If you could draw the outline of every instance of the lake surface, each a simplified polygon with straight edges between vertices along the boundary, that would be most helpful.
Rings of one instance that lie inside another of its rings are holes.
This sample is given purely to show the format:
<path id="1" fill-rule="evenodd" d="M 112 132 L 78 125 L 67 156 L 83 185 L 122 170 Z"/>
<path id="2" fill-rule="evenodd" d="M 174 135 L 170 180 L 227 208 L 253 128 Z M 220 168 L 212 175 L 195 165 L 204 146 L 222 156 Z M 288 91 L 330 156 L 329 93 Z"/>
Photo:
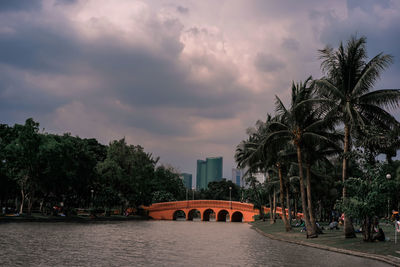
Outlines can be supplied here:
<path id="1" fill-rule="evenodd" d="M 125 222 L 63 223 L 16 223 L 0 224 L 0 266 L 281 266 L 390 266 L 380 262 L 362 258 L 271 240 L 252 230 L 248 224 L 244 223 L 172 221 L 129 221 Z"/>

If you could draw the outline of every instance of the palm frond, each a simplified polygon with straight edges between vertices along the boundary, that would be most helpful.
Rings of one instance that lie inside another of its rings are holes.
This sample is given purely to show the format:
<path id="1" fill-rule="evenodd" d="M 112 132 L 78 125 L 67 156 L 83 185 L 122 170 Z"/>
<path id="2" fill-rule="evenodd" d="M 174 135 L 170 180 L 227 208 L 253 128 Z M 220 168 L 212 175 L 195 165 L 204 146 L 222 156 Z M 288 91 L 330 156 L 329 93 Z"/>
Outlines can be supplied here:
<path id="1" fill-rule="evenodd" d="M 385 108 L 396 108 L 400 106 L 400 89 L 382 89 L 384 90 L 379 90 L 375 91 L 365 94 L 359 98 L 359 103 L 361 104 L 374 105 Z"/>
<path id="2" fill-rule="evenodd" d="M 367 63 L 362 71 L 360 76 L 358 80 L 353 89 L 352 95 L 360 96 L 370 90 L 374 84 L 380 77 L 381 72 L 389 66 L 393 61 L 393 57 L 390 55 L 384 55 L 381 53 L 377 55 Z"/>

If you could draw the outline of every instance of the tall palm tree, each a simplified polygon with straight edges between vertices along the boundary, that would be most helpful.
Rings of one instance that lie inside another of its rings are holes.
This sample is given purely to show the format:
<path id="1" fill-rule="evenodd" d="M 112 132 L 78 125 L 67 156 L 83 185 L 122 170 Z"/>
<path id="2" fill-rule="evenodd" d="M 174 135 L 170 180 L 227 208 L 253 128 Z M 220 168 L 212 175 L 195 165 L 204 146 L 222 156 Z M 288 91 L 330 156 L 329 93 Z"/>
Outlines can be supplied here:
<path id="1" fill-rule="evenodd" d="M 259 209 L 262 217 L 264 216 L 263 204 L 262 198 L 257 191 L 256 186 L 256 180 L 253 174 L 264 170 L 265 165 L 263 160 L 263 156 L 260 152 L 259 147 L 259 142 L 260 134 L 263 130 L 263 124 L 261 121 L 256 122 L 257 128 L 250 128 L 246 130 L 249 135 L 249 139 L 241 141 L 241 143 L 237 146 L 235 154 L 235 159 L 238 168 L 243 169 L 248 168 L 244 176 L 244 177 L 252 189 L 255 196 L 256 203 L 253 204 Z"/>
<path id="2" fill-rule="evenodd" d="M 280 99 L 276 96 L 276 107 L 277 115 L 280 119 L 273 121 L 270 126 L 271 132 L 264 140 L 265 143 L 283 142 L 285 140 L 294 145 L 296 149 L 300 187 L 300 191 L 307 232 L 307 237 L 318 237 L 317 230 L 311 202 L 312 193 L 311 186 L 304 187 L 303 162 L 303 152 L 305 140 L 310 139 L 316 142 L 323 140 L 329 142 L 328 138 L 321 134 L 321 129 L 325 129 L 326 121 L 322 119 L 320 111 L 311 103 L 303 104 L 306 100 L 313 98 L 313 92 L 312 79 L 310 76 L 304 83 L 292 84 L 292 96 L 290 108 L 286 108 Z"/>
<path id="3" fill-rule="evenodd" d="M 282 214 L 282 219 L 284 223 L 286 231 L 291 231 L 291 226 L 287 216 L 286 216 L 285 193 L 285 188 L 284 173 L 287 168 L 288 163 L 287 158 L 288 151 L 290 148 L 284 143 L 276 143 L 272 142 L 267 145 L 264 149 L 268 156 L 268 160 L 269 164 L 267 165 L 271 165 L 276 168 L 279 180 L 279 190 L 280 202 Z"/>
<path id="4" fill-rule="evenodd" d="M 263 141 L 269 133 L 269 125 L 275 119 L 268 115 L 266 122 L 258 121 L 256 124 L 256 128 L 251 128 L 246 131 L 250 134 L 248 140 L 241 142 L 237 147 L 235 155 L 235 159 L 239 168 L 249 168 L 247 172 L 251 177 L 251 173 L 260 172 L 260 171 L 264 173 L 271 167 L 276 167 L 278 171 L 278 175 L 280 182 L 280 201 L 283 214 L 282 219 L 284 223 L 286 231 L 290 231 L 291 227 L 287 220 L 284 199 L 284 187 L 282 170 L 283 164 L 283 159 L 282 157 L 283 153 L 282 148 L 276 145 L 273 146 L 269 144 L 267 146 Z"/>
<path id="5" fill-rule="evenodd" d="M 271 134 L 271 130 L 270 126 L 275 122 L 281 118 L 275 116 L 274 118 L 268 117 L 268 119 L 262 134 L 259 145 L 263 155 L 265 166 L 269 166 L 269 170 L 275 169 L 278 177 L 279 183 L 279 199 L 281 207 L 282 213 L 282 220 L 285 226 L 286 231 L 290 231 L 291 227 L 290 223 L 286 214 L 285 195 L 285 185 L 284 174 L 287 167 L 289 163 L 290 148 L 290 144 L 286 144 L 285 142 L 264 142 L 263 139 L 267 137 Z"/>
<path id="6" fill-rule="evenodd" d="M 352 139 L 352 132 L 357 128 L 362 128 L 365 124 L 381 125 L 385 125 L 391 128 L 398 124 L 395 118 L 382 108 L 394 107 L 398 107 L 400 98 L 400 90 L 388 90 L 390 89 L 371 91 L 371 90 L 383 71 L 392 63 L 392 56 L 380 53 L 367 62 L 366 41 L 365 37 L 358 38 L 354 36 L 350 38 L 345 46 L 341 42 L 337 51 L 328 46 L 324 49 L 320 50 L 321 67 L 326 76 L 316 81 L 317 88 L 322 96 L 327 108 L 327 116 L 332 118 L 333 121 L 344 125 L 344 141 L 343 154 L 342 177 L 343 184 L 347 178 L 348 156 L 350 151 Z M 354 229 L 349 218 L 345 215 L 345 237 L 355 237 Z M 346 201 L 346 186 L 343 186 L 342 196 L 344 201 Z"/>

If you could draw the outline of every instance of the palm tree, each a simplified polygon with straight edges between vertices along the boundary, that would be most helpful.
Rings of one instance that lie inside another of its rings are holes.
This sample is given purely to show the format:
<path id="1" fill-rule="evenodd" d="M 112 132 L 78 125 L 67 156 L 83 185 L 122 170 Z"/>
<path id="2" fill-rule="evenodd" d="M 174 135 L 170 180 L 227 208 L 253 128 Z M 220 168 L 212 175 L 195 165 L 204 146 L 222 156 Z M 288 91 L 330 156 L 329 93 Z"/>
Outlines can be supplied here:
<path id="1" fill-rule="evenodd" d="M 255 207 L 259 209 L 262 217 L 264 217 L 263 203 L 263 199 L 260 195 L 256 187 L 256 183 L 257 181 L 253 175 L 253 174 L 263 170 L 265 166 L 263 160 L 263 155 L 260 154 L 259 145 L 259 137 L 262 130 L 263 125 L 261 121 L 257 121 L 257 129 L 253 128 L 248 128 L 247 133 L 249 134 L 249 138 L 247 140 L 243 140 L 236 148 L 235 159 L 238 168 L 243 169 L 248 168 L 244 176 L 246 183 L 248 183 L 252 189 L 255 196 Z"/>
<path id="2" fill-rule="evenodd" d="M 382 108 L 391 107 L 398 107 L 400 98 L 400 90 L 391 90 L 387 89 L 383 90 L 371 91 L 375 83 L 380 77 L 381 72 L 387 68 L 392 62 L 392 56 L 380 53 L 374 57 L 369 61 L 367 61 L 366 45 L 366 37 L 357 38 L 354 36 L 350 38 L 345 47 L 341 42 L 337 51 L 328 46 L 324 49 L 320 50 L 321 67 L 326 76 L 316 81 L 317 88 L 322 96 L 327 109 L 327 116 L 337 123 L 342 123 L 344 126 L 344 140 L 342 174 L 343 184 L 347 178 L 348 159 L 352 140 L 352 132 L 358 128 L 362 129 L 365 124 L 384 125 L 391 128 L 399 124 L 394 117 Z M 354 229 L 349 218 L 345 215 L 345 237 L 355 237 Z M 346 186 L 343 186 L 342 196 L 344 202 L 346 199 Z"/>
<path id="3" fill-rule="evenodd" d="M 269 134 L 269 125 L 274 120 L 269 114 L 265 123 L 261 121 L 257 121 L 256 128 L 249 128 L 247 132 L 250 135 L 247 141 L 242 141 L 237 147 L 235 155 L 235 159 L 239 168 L 249 168 L 247 172 L 251 178 L 251 174 L 260 171 L 264 173 L 273 166 L 277 168 L 280 185 L 280 199 L 282 211 L 283 212 L 282 219 L 284 223 L 286 231 L 290 231 L 291 227 L 287 220 L 284 202 L 284 187 L 282 169 L 283 165 L 282 150 L 279 146 L 266 145 L 263 141 Z M 271 212 L 273 214 L 272 209 Z M 271 221 L 275 219 L 271 219 Z"/>
<path id="4" fill-rule="evenodd" d="M 296 149 L 300 186 L 300 190 L 301 198 L 306 225 L 308 237 L 318 237 L 312 205 L 311 196 L 312 198 L 311 186 L 304 187 L 303 162 L 303 151 L 306 140 L 313 140 L 314 143 L 320 141 L 329 142 L 329 139 L 322 133 L 321 129 L 326 129 L 327 122 L 321 118 L 322 114 L 320 110 L 310 102 L 306 104 L 304 102 L 314 97 L 313 94 L 312 78 L 310 76 L 304 83 L 292 84 L 292 94 L 291 105 L 288 110 L 280 99 L 276 96 L 276 108 L 278 119 L 273 121 L 270 126 L 271 132 L 264 140 L 265 143 L 283 142 L 285 140 L 294 145 Z M 307 181 L 308 186 L 311 181 Z"/>
<path id="5" fill-rule="evenodd" d="M 285 197 L 285 183 L 283 175 L 286 168 L 288 164 L 287 160 L 285 158 L 287 154 L 289 148 L 283 143 L 268 144 L 266 148 L 267 153 L 270 164 L 273 163 L 277 170 L 279 181 L 279 188 L 280 200 L 282 215 L 282 219 L 284 223 L 286 231 L 291 231 L 291 226 L 287 216 L 286 215 L 286 208 L 284 199 Z M 274 145 L 278 144 L 278 146 Z"/>

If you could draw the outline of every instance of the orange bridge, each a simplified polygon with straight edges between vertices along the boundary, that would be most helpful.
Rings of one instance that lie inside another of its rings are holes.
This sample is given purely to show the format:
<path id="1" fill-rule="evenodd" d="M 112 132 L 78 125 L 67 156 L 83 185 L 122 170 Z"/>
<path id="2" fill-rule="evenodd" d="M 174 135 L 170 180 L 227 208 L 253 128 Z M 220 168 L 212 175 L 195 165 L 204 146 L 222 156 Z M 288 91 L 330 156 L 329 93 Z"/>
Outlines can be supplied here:
<path id="1" fill-rule="evenodd" d="M 151 218 L 158 220 L 175 220 L 184 214 L 186 220 L 193 220 L 193 218 L 197 216 L 203 221 L 208 221 L 215 216 L 215 221 L 226 221 L 228 217 L 233 222 L 249 222 L 254 221 L 254 216 L 259 214 L 259 210 L 254 208 L 253 204 L 237 202 L 235 201 L 211 200 L 189 200 L 185 201 L 167 202 L 153 204 L 145 209 L 147 209 Z"/>

